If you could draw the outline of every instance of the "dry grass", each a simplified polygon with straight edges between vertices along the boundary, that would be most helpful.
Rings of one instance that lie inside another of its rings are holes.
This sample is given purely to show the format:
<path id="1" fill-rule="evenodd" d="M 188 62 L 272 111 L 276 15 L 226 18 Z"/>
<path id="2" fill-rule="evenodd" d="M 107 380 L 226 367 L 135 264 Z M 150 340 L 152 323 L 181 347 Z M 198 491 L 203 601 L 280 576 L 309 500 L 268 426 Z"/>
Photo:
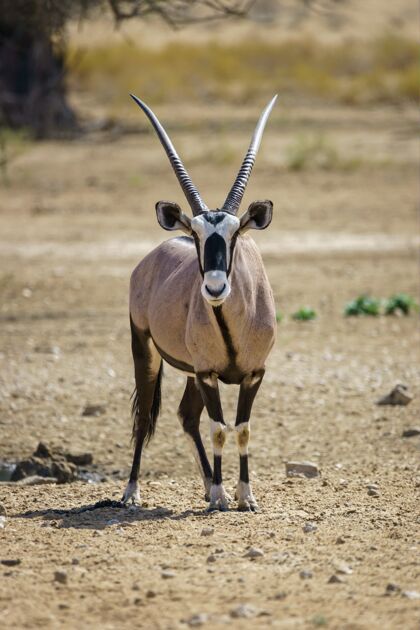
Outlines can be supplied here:
<path id="1" fill-rule="evenodd" d="M 207 102 L 220 101 L 234 103 L 260 101 L 262 93 L 271 96 L 274 90 L 284 94 L 310 96 L 348 104 L 390 103 L 415 102 L 419 101 L 419 84 L 420 74 L 417 43 L 409 39 L 389 34 L 368 43 L 348 42 L 336 45 L 322 43 L 308 38 L 288 39 L 276 44 L 262 41 L 244 41 L 233 45 L 207 42 L 200 44 L 171 44 L 160 50 L 139 47 L 127 42 L 85 50 L 70 51 L 68 60 L 73 87 L 98 94 L 111 106 L 115 107 L 126 101 L 127 92 L 134 91 L 153 102 Z"/>

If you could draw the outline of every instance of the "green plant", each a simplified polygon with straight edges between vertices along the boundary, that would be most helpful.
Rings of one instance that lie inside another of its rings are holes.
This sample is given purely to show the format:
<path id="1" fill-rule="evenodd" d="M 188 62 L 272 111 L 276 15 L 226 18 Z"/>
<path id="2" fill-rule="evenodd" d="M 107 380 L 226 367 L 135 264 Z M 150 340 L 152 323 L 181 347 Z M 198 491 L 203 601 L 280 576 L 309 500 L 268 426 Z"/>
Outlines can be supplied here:
<path id="1" fill-rule="evenodd" d="M 392 315 L 397 312 L 401 312 L 405 315 L 409 315 L 411 310 L 418 310 L 418 305 L 414 299 L 410 296 L 403 293 L 399 293 L 391 296 L 385 303 L 385 315 Z"/>
<path id="2" fill-rule="evenodd" d="M 379 299 L 374 298 L 367 295 L 361 295 L 355 299 L 345 305 L 344 314 L 347 316 L 357 316 L 361 315 L 378 316 L 380 313 L 380 309 L 381 303 Z"/>
<path id="3" fill-rule="evenodd" d="M 315 310 L 309 307 L 303 307 L 299 309 L 299 310 L 292 314 L 292 318 L 297 321 L 307 321 L 314 320 L 317 316 Z"/>
<path id="4" fill-rule="evenodd" d="M 279 323 L 283 320 L 283 315 L 280 310 L 276 311 L 276 322 Z"/>
<path id="5" fill-rule="evenodd" d="M 312 624 L 316 627 L 328 626 L 328 622 L 326 618 L 322 615 L 316 615 L 312 618 Z"/>

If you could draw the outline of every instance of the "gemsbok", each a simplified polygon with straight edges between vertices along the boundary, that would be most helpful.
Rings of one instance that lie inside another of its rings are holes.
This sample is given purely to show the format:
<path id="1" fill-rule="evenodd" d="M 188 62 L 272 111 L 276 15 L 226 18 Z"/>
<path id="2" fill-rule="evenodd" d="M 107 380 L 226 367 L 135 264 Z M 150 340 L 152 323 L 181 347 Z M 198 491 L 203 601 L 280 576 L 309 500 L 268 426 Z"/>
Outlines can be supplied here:
<path id="1" fill-rule="evenodd" d="M 220 399 L 218 381 L 240 385 L 235 426 L 240 465 L 239 479 L 235 496 L 240 510 L 257 510 L 258 506 L 251 489 L 248 471 L 248 450 L 251 409 L 265 372 L 265 362 L 276 338 L 276 321 L 273 294 L 256 244 L 248 234 L 248 229 L 266 229 L 272 220 L 272 201 L 254 201 L 238 219 L 237 214 L 249 179 L 267 120 L 277 97 L 273 98 L 261 115 L 237 177 L 222 207 L 211 211 L 203 201 L 186 170 L 164 128 L 149 107 L 135 96 L 130 95 L 147 116 L 158 135 L 192 211 L 192 218 L 186 215 L 176 203 L 160 200 L 156 205 L 157 220 L 164 230 L 180 230 L 186 234 L 163 242 L 145 257 L 133 271 L 130 284 L 130 318 L 135 378 L 132 412 L 134 421 L 133 434 L 135 445 L 131 474 L 123 498 L 123 503 L 141 501 L 138 481 L 142 448 L 153 437 L 160 408 L 162 367 L 162 359 L 187 375 L 186 387 L 178 411 L 184 432 L 189 439 L 202 477 L 210 510 L 227 511 L 230 499 L 222 484 L 222 453 L 227 430 Z M 213 451 L 213 470 L 209 463 L 200 433 L 200 417 L 205 405 L 210 419 L 210 432 Z"/>

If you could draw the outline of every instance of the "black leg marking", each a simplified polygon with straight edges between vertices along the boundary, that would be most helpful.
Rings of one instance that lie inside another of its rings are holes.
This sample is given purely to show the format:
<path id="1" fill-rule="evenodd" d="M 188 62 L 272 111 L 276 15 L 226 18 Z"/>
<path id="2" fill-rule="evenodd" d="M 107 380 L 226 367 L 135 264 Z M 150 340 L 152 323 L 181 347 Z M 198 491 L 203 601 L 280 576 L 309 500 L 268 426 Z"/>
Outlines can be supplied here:
<path id="1" fill-rule="evenodd" d="M 187 383 L 178 411 L 178 415 L 182 423 L 183 428 L 186 434 L 190 436 L 194 444 L 196 457 L 205 487 L 206 499 L 209 500 L 209 494 L 212 477 L 213 475 L 201 437 L 199 428 L 200 424 L 200 418 L 204 405 L 202 397 L 193 379 L 189 377 Z"/>
<path id="2" fill-rule="evenodd" d="M 214 455 L 214 466 L 213 483 L 216 485 L 220 485 L 222 482 L 222 457 L 219 455 Z"/>

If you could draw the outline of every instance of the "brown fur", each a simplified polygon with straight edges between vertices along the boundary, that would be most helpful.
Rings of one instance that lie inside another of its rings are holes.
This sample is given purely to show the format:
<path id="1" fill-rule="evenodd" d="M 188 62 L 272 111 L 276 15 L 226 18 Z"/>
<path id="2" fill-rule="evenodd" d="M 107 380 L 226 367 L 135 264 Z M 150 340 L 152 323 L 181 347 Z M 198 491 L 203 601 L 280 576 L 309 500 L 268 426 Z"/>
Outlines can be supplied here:
<path id="1" fill-rule="evenodd" d="M 246 235 L 238 237 L 234 252 L 234 257 L 230 279 L 231 293 L 221 307 L 223 318 L 235 350 L 235 371 L 229 371 L 230 359 L 224 338 L 214 310 L 202 296 L 200 291 L 202 280 L 193 239 L 185 237 L 171 239 L 161 244 L 142 260 L 133 272 L 130 285 L 130 314 L 136 328 L 141 331 L 149 331 L 158 348 L 177 360 L 193 366 L 196 372 L 213 372 L 228 382 L 240 382 L 243 376 L 262 368 L 275 340 L 276 330 L 275 309 L 272 291 L 267 278 L 261 257 L 254 241 Z"/>

